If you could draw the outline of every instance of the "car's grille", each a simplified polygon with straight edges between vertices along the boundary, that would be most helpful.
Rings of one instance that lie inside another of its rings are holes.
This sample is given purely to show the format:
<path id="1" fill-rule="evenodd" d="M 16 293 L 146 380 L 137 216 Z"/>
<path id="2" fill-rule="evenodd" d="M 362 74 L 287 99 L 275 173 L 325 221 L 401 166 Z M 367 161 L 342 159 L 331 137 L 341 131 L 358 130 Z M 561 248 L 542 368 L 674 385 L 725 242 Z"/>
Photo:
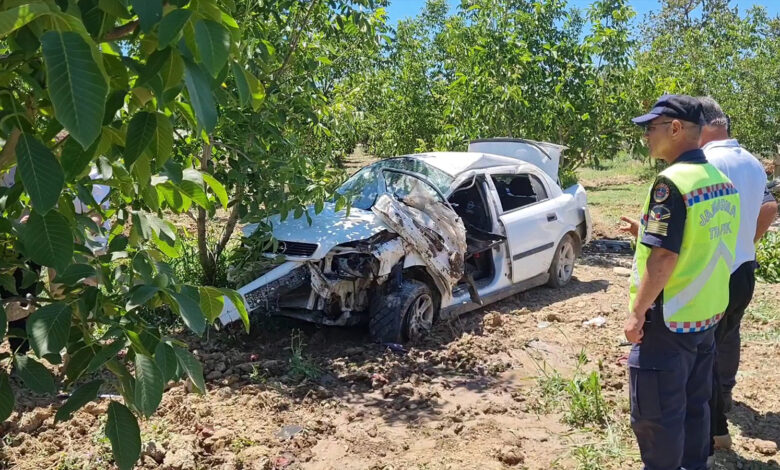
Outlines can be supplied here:
<path id="1" fill-rule="evenodd" d="M 283 254 L 289 256 L 307 257 L 313 255 L 318 247 L 318 244 L 313 244 L 300 242 L 286 241 L 279 240 L 276 254 Z"/>

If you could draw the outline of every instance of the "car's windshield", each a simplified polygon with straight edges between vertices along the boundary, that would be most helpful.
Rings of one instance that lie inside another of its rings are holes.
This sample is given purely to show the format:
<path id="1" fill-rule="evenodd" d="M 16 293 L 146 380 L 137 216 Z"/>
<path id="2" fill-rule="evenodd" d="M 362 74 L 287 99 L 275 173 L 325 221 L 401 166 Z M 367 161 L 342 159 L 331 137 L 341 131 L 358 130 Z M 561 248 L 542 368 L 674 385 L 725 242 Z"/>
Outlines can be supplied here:
<path id="1" fill-rule="evenodd" d="M 417 159 L 408 157 L 400 157 L 380 161 L 362 169 L 349 178 L 336 192 L 351 199 L 352 206 L 368 211 L 373 205 L 382 188 L 382 180 L 385 180 L 388 192 L 399 195 L 407 194 L 410 177 L 396 173 L 382 172 L 382 168 L 393 168 L 418 173 L 426 178 L 443 194 L 447 193 L 453 180 L 451 176 Z"/>

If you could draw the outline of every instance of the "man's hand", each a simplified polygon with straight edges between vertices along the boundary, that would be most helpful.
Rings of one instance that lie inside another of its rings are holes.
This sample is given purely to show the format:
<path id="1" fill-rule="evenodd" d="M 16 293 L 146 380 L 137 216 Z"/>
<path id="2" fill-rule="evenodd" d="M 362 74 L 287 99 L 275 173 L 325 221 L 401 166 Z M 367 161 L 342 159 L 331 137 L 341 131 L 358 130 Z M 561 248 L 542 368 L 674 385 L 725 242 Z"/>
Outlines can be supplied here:
<path id="1" fill-rule="evenodd" d="M 629 342 L 637 344 L 642 342 L 642 339 L 644 334 L 643 327 L 645 320 L 645 313 L 640 314 L 635 312 L 631 312 L 626 320 L 624 324 L 624 332 L 626 337 Z"/>
<path id="2" fill-rule="evenodd" d="M 756 231 L 754 238 L 754 243 L 757 243 L 763 236 L 765 234 L 776 218 L 778 213 L 778 205 L 776 201 L 762 203 L 757 220 Z"/>
<path id="3" fill-rule="evenodd" d="M 622 216 L 621 220 L 629 225 L 623 225 L 618 229 L 622 232 L 627 232 L 631 234 L 635 239 L 638 235 L 639 223 L 637 220 Z"/>

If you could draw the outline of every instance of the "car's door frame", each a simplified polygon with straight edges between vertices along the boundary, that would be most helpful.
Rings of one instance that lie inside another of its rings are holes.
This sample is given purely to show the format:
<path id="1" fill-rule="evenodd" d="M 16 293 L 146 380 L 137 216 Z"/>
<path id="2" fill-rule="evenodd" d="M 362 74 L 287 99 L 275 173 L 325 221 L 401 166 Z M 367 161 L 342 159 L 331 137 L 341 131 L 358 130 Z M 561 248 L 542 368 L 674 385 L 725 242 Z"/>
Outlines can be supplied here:
<path id="1" fill-rule="evenodd" d="M 486 179 L 497 208 L 498 219 L 503 226 L 503 231 L 507 237 L 507 247 L 512 268 L 512 282 L 515 283 L 535 277 L 548 271 L 555 251 L 565 226 L 562 220 L 563 203 L 549 185 L 541 171 L 527 165 L 513 167 L 499 167 L 490 169 L 486 172 L 490 177 Z M 505 212 L 492 177 L 499 175 L 519 175 L 528 174 L 536 177 L 547 193 L 547 199 L 513 209 Z"/>

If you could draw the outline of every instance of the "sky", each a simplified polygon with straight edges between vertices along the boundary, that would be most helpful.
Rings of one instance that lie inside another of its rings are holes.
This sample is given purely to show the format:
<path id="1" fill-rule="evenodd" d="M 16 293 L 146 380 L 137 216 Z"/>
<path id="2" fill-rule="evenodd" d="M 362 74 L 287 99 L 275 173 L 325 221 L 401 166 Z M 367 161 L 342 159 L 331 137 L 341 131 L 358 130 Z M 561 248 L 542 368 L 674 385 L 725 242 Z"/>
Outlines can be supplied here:
<path id="1" fill-rule="evenodd" d="M 416 16 L 420 11 L 426 0 L 390 0 L 390 4 L 387 9 L 389 24 L 395 26 L 398 20 Z M 732 0 L 731 4 L 739 7 L 741 12 L 748 9 L 754 5 L 762 5 L 767 8 L 771 17 L 780 14 L 780 0 Z M 637 13 L 637 18 L 641 19 L 647 13 L 659 8 L 659 0 L 629 0 L 629 3 Z M 593 0 L 569 0 L 569 5 L 575 7 L 584 9 L 590 5 Z M 460 0 L 448 0 L 452 11 L 460 4 Z"/>

